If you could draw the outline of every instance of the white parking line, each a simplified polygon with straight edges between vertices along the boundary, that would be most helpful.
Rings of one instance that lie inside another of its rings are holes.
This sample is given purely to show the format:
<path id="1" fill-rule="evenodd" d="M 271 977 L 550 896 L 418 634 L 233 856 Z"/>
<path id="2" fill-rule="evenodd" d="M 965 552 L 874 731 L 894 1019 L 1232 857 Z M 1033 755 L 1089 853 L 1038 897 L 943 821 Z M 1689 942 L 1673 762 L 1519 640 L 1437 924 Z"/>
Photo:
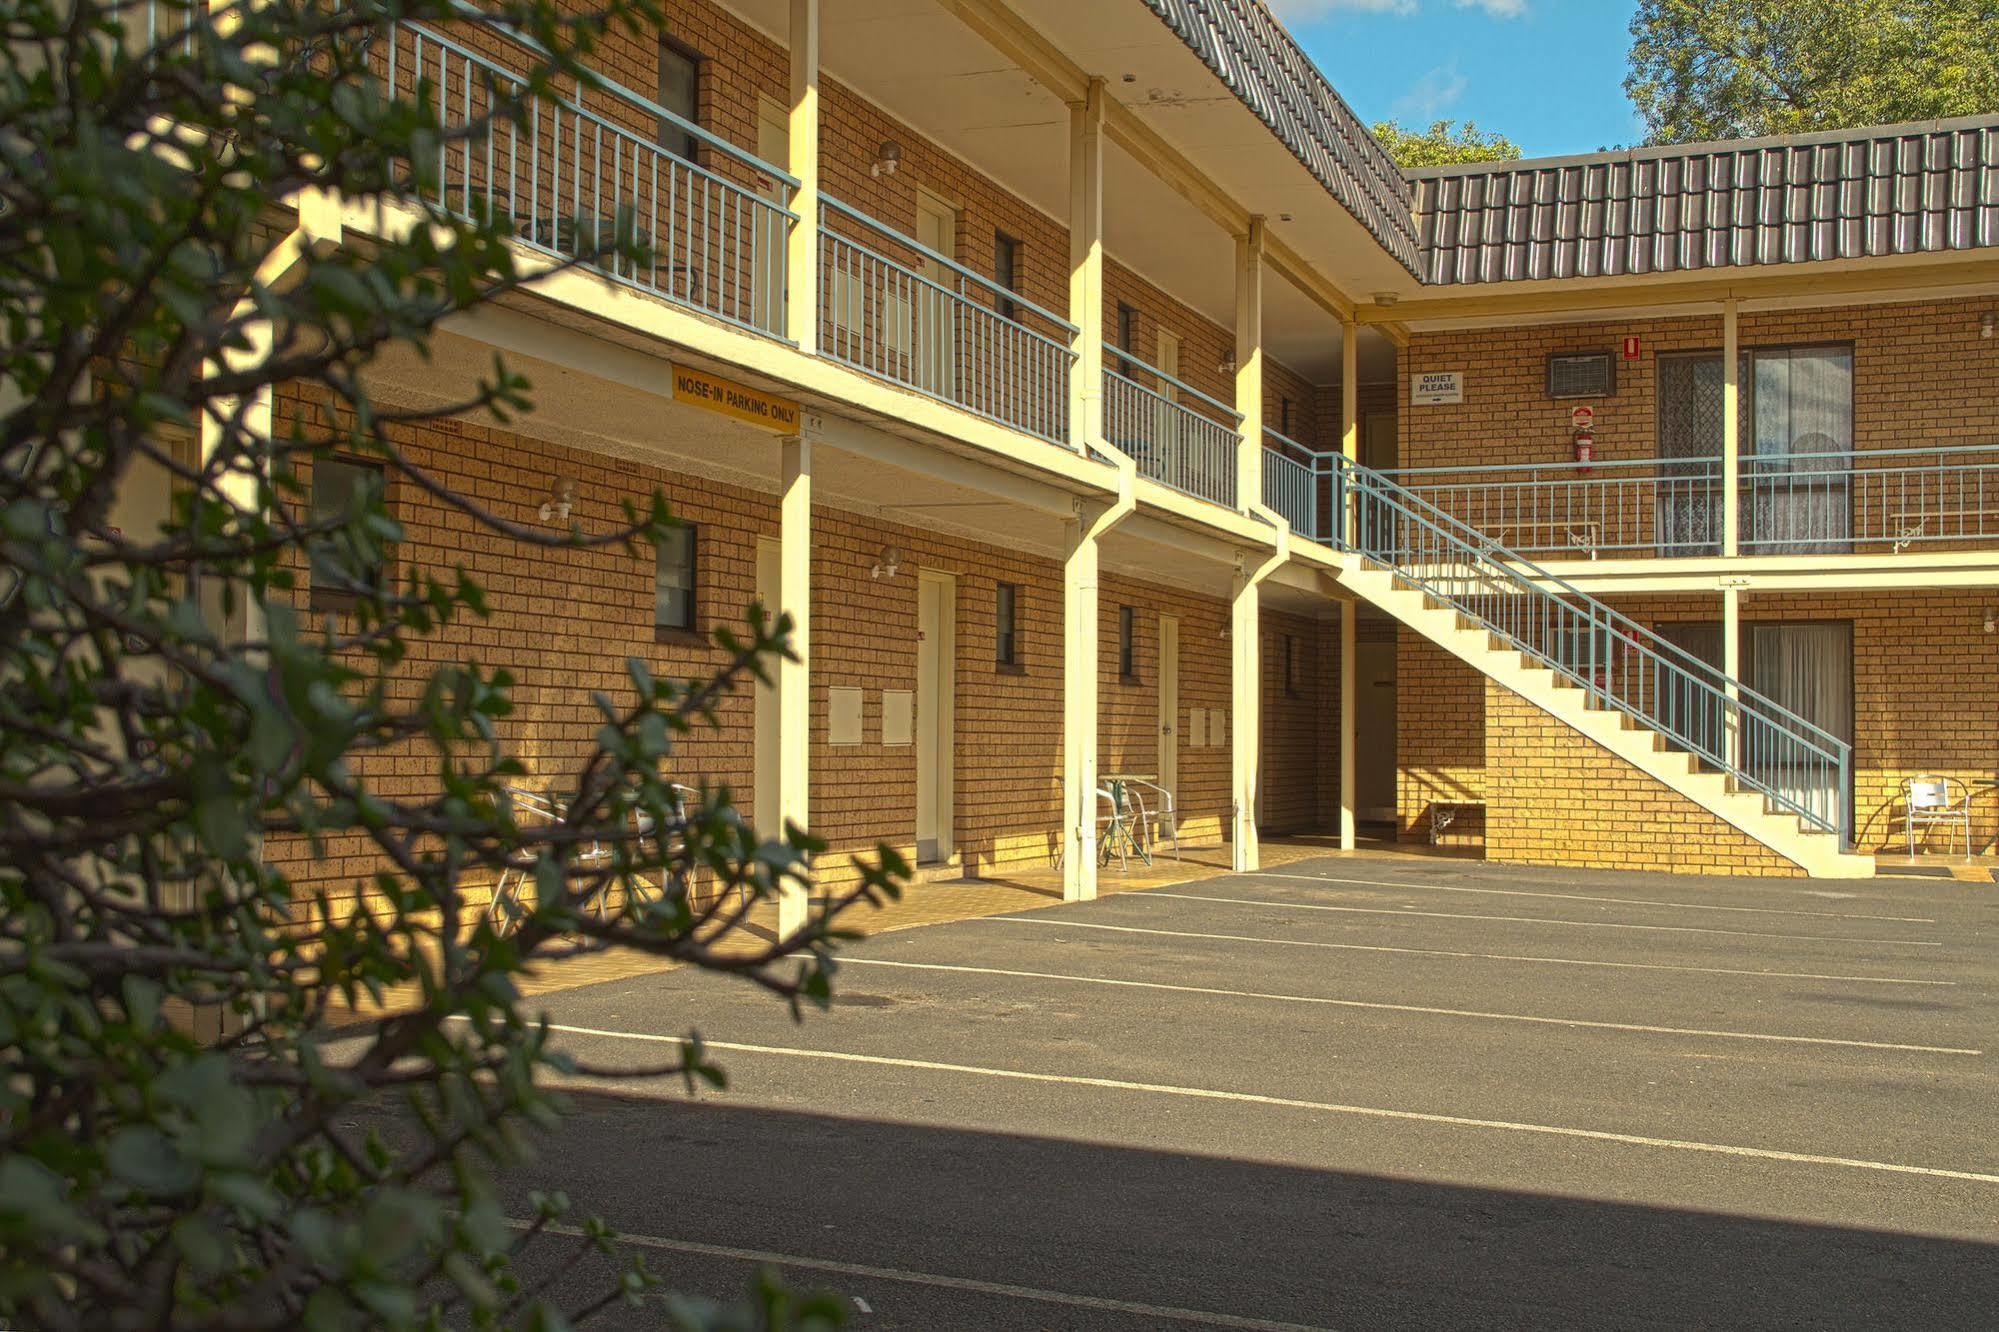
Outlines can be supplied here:
<path id="1" fill-rule="evenodd" d="M 910 962 L 849 956 L 840 959 L 840 966 L 867 966 L 1043 980 L 1378 1011 L 1638 1033 L 1866 1049 L 1881 1051 L 1966 1056 L 1982 1056 L 1983 1050 L 1770 1033 L 1685 1028 L 1427 1006 L 1315 996 L 1248 991 L 1137 980 L 952 964 Z"/>
<path id="2" fill-rule="evenodd" d="M 1315 1326 L 1092 1296 L 931 1273 L 620 1232 L 618 1242 L 665 1251 L 775 1265 L 842 1276 L 873 1279 L 1085 1309 L 1251 1332 L 1330 1332 Z M 549 1224 L 541 1229 L 563 1237 L 585 1238 L 586 1232 L 577 1227 Z M 508 1223 L 513 1229 L 527 1230 L 531 1223 L 511 1218 Z M 855 1304 L 865 1312 L 873 1312 L 856 1296 Z"/>
<path id="3" fill-rule="evenodd" d="M 703 1047 L 712 1050 L 961 1074 L 971 1076 L 1086 1087 L 1494 1131 L 1540 1135 L 1782 1163 L 1814 1165 L 1995 1185 L 1999 1185 L 1999 1174 L 1631 1134 L 1610 1131 L 1314 1101 L 1234 1091 L 911 1059 L 907 1058 L 710 1040 Z M 550 1024 L 550 1030 L 586 1036 L 679 1044 L 681 1037 Z"/>
<path id="4" fill-rule="evenodd" d="M 1735 913 L 1763 914 L 1874 922 L 1936 924 L 1936 919 L 1741 906 L 1651 899 L 1634 899 L 1553 892 L 1400 881 L 1384 881 L 1260 871 L 1243 877 L 1251 877 L 1396 889 L 1468 894 L 1495 895 Z"/>
<path id="5" fill-rule="evenodd" d="M 1400 917 L 1544 924 L 1582 928 L 1681 933 L 1747 938 L 1938 948 L 1944 946 L 1938 941 L 1857 938 L 1746 931 L 1701 927 L 1570 920 L 1558 918 L 1521 917 L 1382 908 L 1372 908 L 1197 895 L 1152 889 L 1139 893 L 1119 894 L 1115 900 L 1178 899 L 1280 910 L 1301 910 Z"/>
<path id="6" fill-rule="evenodd" d="M 1626 969 L 1740 976 L 1767 979 L 1801 979 L 1902 986 L 1955 987 L 1958 982 L 1947 980 L 1792 972 L 1624 962 L 1343 943 L 1146 928 L 1082 922 L 1036 916 L 993 916 L 974 918 L 970 923 L 993 924 L 999 923 L 1182 938 L 1359 952 L 1480 960 L 1491 960 L 1593 968 Z"/>

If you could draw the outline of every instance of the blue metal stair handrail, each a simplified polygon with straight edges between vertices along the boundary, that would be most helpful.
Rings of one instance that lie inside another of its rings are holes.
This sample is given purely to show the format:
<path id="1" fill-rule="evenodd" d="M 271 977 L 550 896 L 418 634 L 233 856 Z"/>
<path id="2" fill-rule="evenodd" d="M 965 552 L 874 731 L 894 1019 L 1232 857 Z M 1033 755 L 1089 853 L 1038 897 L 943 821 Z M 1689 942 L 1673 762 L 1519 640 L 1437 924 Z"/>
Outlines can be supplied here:
<path id="1" fill-rule="evenodd" d="M 1513 647 L 1582 687 L 1593 705 L 1620 711 L 1810 826 L 1849 841 L 1852 824 L 1851 745 L 1448 514 L 1386 477 L 1339 455 L 1320 455 L 1322 469 L 1331 473 L 1329 545 L 1363 556 L 1485 627 Z"/>

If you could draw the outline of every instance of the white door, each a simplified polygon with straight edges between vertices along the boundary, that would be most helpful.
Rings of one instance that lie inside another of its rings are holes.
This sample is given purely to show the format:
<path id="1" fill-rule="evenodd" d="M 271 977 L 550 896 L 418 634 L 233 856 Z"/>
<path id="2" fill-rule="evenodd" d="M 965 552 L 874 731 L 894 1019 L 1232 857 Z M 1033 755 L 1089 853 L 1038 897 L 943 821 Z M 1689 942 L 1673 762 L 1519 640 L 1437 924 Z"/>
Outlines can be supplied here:
<path id="1" fill-rule="evenodd" d="M 955 661 L 955 578 L 926 570 L 918 572 L 918 670 L 916 708 L 917 780 L 916 811 L 916 843 L 919 863 L 936 863 L 952 855 L 954 765 L 953 760 L 953 669 Z"/>
<path id="2" fill-rule="evenodd" d="M 1364 821 L 1392 821 L 1396 816 L 1397 801 L 1396 708 L 1396 644 L 1392 641 L 1360 641 L 1356 651 L 1356 816 Z"/>
<path id="3" fill-rule="evenodd" d="M 754 734 L 754 820 L 760 836 L 767 838 L 779 835 L 778 816 L 778 764 L 779 712 L 777 688 L 760 680 L 755 687 Z M 776 538 L 759 537 L 757 541 L 756 596 L 768 614 L 775 614 L 780 603 L 780 544 Z"/>
<path id="4" fill-rule="evenodd" d="M 957 290 L 955 273 L 928 255 L 924 255 L 918 269 L 929 282 L 912 284 L 907 296 L 914 339 L 914 381 L 918 388 L 948 400 L 956 395 L 957 304 L 947 293 Z M 920 188 L 917 192 L 915 240 L 928 251 L 955 261 L 959 211 L 951 202 Z"/>
<path id="5" fill-rule="evenodd" d="M 1177 617 L 1161 615 L 1159 627 L 1158 702 L 1157 712 L 1158 732 L 1157 763 L 1160 785 L 1178 800 L 1178 752 L 1180 740 L 1178 675 L 1179 625 Z"/>
<path id="6" fill-rule="evenodd" d="M 1364 466 L 1378 471 L 1396 468 L 1398 449 L 1396 413 L 1377 412 L 1363 415 L 1361 419 L 1361 451 L 1360 460 Z"/>
<path id="7" fill-rule="evenodd" d="M 767 332 L 783 334 L 785 315 L 784 303 L 786 264 L 789 230 L 782 213 L 761 210 L 751 238 L 756 250 L 750 267 L 755 285 L 751 298 L 750 323 Z M 788 109 L 771 96 L 759 94 L 757 112 L 757 154 L 766 164 L 787 169 L 790 160 Z M 786 185 L 772 178 L 761 182 L 760 193 L 778 206 L 785 206 Z"/>

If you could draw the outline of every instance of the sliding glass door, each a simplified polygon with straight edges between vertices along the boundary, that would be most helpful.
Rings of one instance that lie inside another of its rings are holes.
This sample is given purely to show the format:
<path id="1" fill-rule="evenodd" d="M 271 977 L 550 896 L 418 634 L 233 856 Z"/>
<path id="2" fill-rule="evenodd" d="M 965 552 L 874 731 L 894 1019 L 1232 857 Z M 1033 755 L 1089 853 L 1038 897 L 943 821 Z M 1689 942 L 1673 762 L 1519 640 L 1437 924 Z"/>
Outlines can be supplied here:
<path id="1" fill-rule="evenodd" d="M 1743 554 L 1843 553 L 1851 550 L 1852 349 L 1843 347 L 1756 349 L 1742 354 L 1740 537 Z M 1719 469 L 1724 424 L 1722 359 L 1718 353 L 1660 357 L 1657 429 L 1659 471 L 1654 537 L 1661 556 L 1710 555 L 1721 551 L 1722 484 Z"/>
<path id="2" fill-rule="evenodd" d="M 1742 625 L 1742 676 L 1749 687 L 1805 722 L 1851 744 L 1854 731 L 1852 627 L 1848 622 L 1767 622 Z M 1655 627 L 1660 636 L 1687 652 L 1694 662 L 1681 662 L 1699 683 L 1661 671 L 1655 685 L 1657 713 L 1665 727 L 1690 741 L 1696 755 L 1712 762 L 1730 757 L 1723 665 L 1723 627 L 1715 621 L 1661 623 Z M 1803 809 L 1828 820 L 1837 817 L 1840 795 L 1824 766 L 1801 763 L 1802 750 L 1761 732 L 1741 757 L 1743 768 L 1774 792 Z"/>
<path id="3" fill-rule="evenodd" d="M 1852 631 L 1850 622 L 1764 624 L 1748 626 L 1745 638 L 1749 686 L 1809 723 L 1850 744 L 1853 736 Z M 1841 805 L 1835 775 L 1822 766 L 1796 763 L 1796 746 L 1781 746 L 1782 752 L 1747 754 L 1745 767 L 1772 790 L 1823 821 L 1836 821 Z"/>

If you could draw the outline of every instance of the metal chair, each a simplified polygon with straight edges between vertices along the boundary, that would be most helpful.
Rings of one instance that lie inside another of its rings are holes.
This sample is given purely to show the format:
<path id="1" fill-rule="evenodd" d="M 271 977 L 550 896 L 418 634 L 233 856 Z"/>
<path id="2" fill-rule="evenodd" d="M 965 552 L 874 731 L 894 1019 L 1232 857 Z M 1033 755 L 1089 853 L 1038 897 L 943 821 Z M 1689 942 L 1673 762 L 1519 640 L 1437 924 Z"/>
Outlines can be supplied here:
<path id="1" fill-rule="evenodd" d="M 508 933 L 525 910 L 519 896 L 533 876 L 539 854 L 524 848 L 509 856 L 495 884 L 484 917 L 501 934 Z M 534 789 L 509 785 L 502 788 L 515 808 L 517 822 L 546 825 L 561 821 L 566 809 L 560 800 Z M 589 870 L 614 858 L 615 850 L 596 839 L 578 847 L 570 862 L 571 870 Z M 657 838 L 654 820 L 635 810 L 631 815 L 640 848 Z M 677 783 L 668 783 L 679 805 L 699 794 L 694 789 Z M 608 893 L 598 893 L 596 908 L 599 920 L 607 919 L 609 912 Z M 663 873 L 659 892 L 668 890 Z"/>
<path id="2" fill-rule="evenodd" d="M 1905 831 L 1908 853 L 1912 857 L 1917 853 L 1917 829 L 1937 826 L 1962 828 L 1966 859 L 1971 857 L 1971 831 L 1969 790 L 1961 780 L 1946 776 L 1923 774 L 1903 779 L 1901 784 L 1905 810 Z"/>
<path id="3" fill-rule="evenodd" d="M 1149 847 L 1157 844 L 1163 831 L 1165 838 L 1171 841 L 1175 859 L 1179 856 L 1175 799 L 1172 792 L 1157 783 L 1138 779 L 1126 779 L 1125 784 L 1129 789 L 1130 798 L 1136 802 L 1141 836 L 1145 844 Z M 1155 792 L 1153 809 L 1148 810 L 1145 803 L 1144 791 Z"/>
<path id="4" fill-rule="evenodd" d="M 1114 779 L 1097 789 L 1098 798 L 1108 807 L 1108 812 L 1099 815 L 1099 864 L 1107 865 L 1113 856 L 1117 857 L 1121 870 L 1128 870 L 1130 856 L 1137 855 L 1145 865 L 1151 865 L 1151 857 L 1144 838 L 1145 812 L 1142 803 L 1124 779 Z"/>

